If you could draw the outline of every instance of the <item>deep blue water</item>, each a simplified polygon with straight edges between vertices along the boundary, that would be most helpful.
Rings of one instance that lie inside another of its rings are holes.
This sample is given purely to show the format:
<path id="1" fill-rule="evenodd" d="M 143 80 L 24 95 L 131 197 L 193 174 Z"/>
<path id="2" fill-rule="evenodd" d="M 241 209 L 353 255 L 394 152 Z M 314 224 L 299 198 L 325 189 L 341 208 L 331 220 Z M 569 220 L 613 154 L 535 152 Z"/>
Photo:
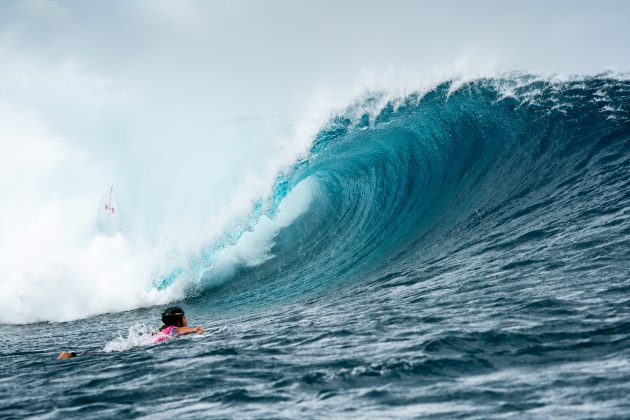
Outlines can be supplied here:
<path id="1" fill-rule="evenodd" d="M 66 323 L 46 323 L 0 327 L 4 340 L 0 378 L 0 417 L 82 418 L 171 417 L 191 418 L 406 417 L 630 418 L 630 99 L 630 81 L 606 75 L 562 81 L 519 75 L 471 81 L 459 87 L 447 82 L 424 94 L 412 94 L 371 114 L 366 111 L 383 98 L 378 94 L 366 95 L 344 113 L 333 117 L 315 139 L 310 156 L 279 177 L 276 191 L 253 211 L 273 215 L 278 203 L 303 180 L 315 181 L 314 198 L 308 210 L 276 236 L 272 259 L 255 267 L 240 266 L 219 283 L 209 269 L 184 305 L 191 323 L 205 325 L 208 333 L 153 346 L 136 346 L 122 352 L 102 352 L 103 347 L 134 324 L 159 326 L 160 307 L 107 315 Z M 54 355 L 64 349 L 95 352 L 67 361 L 56 361 Z"/>

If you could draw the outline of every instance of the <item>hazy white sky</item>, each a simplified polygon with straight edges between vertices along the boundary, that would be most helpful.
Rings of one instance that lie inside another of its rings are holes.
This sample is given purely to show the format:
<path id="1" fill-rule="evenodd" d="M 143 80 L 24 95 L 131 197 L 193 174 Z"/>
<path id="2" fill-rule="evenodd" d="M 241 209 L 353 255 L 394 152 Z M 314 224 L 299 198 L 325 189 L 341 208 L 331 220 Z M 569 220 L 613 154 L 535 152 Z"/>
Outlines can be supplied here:
<path id="1" fill-rule="evenodd" d="M 321 89 L 343 89 L 368 73 L 412 73 L 422 77 L 422 72 L 459 68 L 463 71 L 488 68 L 539 72 L 594 73 L 610 69 L 630 71 L 630 54 L 626 53 L 630 35 L 630 2 L 624 1 L 364 1 L 179 1 L 147 0 L 102 2 L 34 0 L 4 1 L 0 15 L 0 92 L 45 106 L 66 102 L 79 103 L 94 101 L 93 106 L 136 100 L 139 107 L 150 106 L 153 110 L 195 120 L 208 111 L 236 114 L 265 109 L 284 109 Z"/>

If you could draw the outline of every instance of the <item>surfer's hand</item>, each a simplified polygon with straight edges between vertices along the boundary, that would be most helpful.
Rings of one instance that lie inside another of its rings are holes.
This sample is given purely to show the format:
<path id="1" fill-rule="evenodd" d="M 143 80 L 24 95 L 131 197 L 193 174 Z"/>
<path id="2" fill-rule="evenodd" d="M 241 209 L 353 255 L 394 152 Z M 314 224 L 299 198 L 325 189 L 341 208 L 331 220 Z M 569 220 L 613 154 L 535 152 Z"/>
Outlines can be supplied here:
<path id="1" fill-rule="evenodd" d="M 68 359 L 76 356 L 76 353 L 72 352 L 63 351 L 59 354 L 58 359 L 62 360 L 64 359 Z"/>
<path id="2" fill-rule="evenodd" d="M 200 335 L 204 333 L 204 329 L 203 326 L 198 326 L 196 327 L 195 328 L 195 332 Z"/>

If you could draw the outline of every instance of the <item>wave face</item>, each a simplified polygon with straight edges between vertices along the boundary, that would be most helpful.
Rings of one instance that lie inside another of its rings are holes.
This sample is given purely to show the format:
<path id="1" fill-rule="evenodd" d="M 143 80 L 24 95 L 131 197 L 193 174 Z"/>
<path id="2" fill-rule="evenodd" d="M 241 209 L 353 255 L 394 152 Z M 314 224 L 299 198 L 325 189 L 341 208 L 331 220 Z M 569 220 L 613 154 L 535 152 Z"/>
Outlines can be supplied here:
<path id="1" fill-rule="evenodd" d="M 630 191 L 629 138 L 630 82 L 605 76 L 558 82 L 529 76 L 477 80 L 465 83 L 445 82 L 429 92 L 387 101 L 382 94 L 368 95 L 332 120 L 317 136 L 308 159 L 299 162 L 276 188 L 276 192 L 294 189 L 304 182 L 311 184 L 311 205 L 294 222 L 277 233 L 271 253 L 276 257 L 253 267 L 242 266 L 232 272 L 234 279 L 211 292 L 213 299 L 228 303 L 283 301 L 313 292 L 324 293 L 344 283 L 362 287 L 392 278 L 423 276 L 450 276 L 454 282 L 474 277 L 487 288 L 496 282 L 532 282 L 532 287 L 570 278 L 582 282 L 623 282 L 628 276 L 628 202 Z M 204 278 L 211 281 L 214 275 L 210 268 Z"/>

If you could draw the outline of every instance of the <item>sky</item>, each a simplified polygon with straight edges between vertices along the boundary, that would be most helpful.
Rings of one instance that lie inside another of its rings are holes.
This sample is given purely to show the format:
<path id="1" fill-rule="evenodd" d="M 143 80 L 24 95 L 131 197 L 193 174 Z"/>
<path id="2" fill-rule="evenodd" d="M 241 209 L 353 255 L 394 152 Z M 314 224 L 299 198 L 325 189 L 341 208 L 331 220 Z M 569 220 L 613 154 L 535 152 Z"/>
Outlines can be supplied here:
<path id="1" fill-rule="evenodd" d="M 135 102 L 135 106 L 152 108 L 150 118 L 165 114 L 195 122 L 205 114 L 234 116 L 265 110 L 287 112 L 322 90 L 349 90 L 366 77 L 399 77 L 433 72 L 482 71 L 489 69 L 570 74 L 596 73 L 611 69 L 629 71 L 630 55 L 625 52 L 630 36 L 630 4 L 626 1 L 438 1 L 191 1 L 146 0 L 101 2 L 36 0 L 4 1 L 0 17 L 0 49 L 2 90 L 41 107 L 55 108 L 60 100 L 83 107 L 86 101 L 93 107 Z"/>

